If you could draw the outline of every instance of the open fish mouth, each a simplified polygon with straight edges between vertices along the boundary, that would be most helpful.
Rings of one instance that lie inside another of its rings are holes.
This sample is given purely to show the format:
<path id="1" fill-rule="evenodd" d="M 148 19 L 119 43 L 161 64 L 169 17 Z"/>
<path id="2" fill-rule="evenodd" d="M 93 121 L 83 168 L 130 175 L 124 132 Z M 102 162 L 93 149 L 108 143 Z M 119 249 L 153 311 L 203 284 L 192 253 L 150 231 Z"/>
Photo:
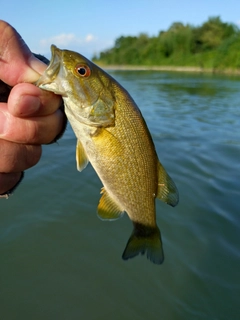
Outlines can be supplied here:
<path id="1" fill-rule="evenodd" d="M 55 45 L 51 45 L 51 58 L 50 63 L 48 67 L 45 71 L 46 74 L 53 80 L 59 72 L 60 68 L 62 53 L 61 55 L 61 50 L 56 47 Z"/>
<path id="2" fill-rule="evenodd" d="M 62 57 L 62 50 L 61 50 L 54 45 L 51 45 L 51 55 L 52 53 L 51 59 L 49 65 L 43 74 L 38 80 L 38 81 L 34 84 L 42 89 L 43 89 L 54 92 L 55 94 L 59 94 L 63 96 L 67 95 L 66 94 L 64 89 L 61 84 L 61 81 L 58 76 L 61 71 Z"/>

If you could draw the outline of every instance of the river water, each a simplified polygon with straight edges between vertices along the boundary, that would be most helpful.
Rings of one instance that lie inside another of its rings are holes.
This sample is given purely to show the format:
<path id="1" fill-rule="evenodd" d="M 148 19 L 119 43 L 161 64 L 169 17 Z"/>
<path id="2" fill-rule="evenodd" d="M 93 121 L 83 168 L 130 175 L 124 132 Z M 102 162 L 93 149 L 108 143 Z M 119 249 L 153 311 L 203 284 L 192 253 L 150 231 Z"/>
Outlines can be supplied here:
<path id="1" fill-rule="evenodd" d="M 180 197 L 179 205 L 173 208 L 157 201 L 157 222 L 161 230 L 166 260 L 162 265 L 154 265 L 142 255 L 125 262 L 120 258 L 132 230 L 131 222 L 126 215 L 115 222 L 103 222 L 96 217 L 96 210 L 100 195 L 101 183 L 90 165 L 81 173 L 77 172 L 75 161 L 75 138 L 70 126 L 58 144 L 43 146 L 43 155 L 38 165 L 27 171 L 24 181 L 9 200 L 0 200 L 0 320 L 74 319 L 119 319 L 210 320 L 236 320 L 240 318 L 239 306 L 240 296 L 240 81 L 238 77 L 167 72 L 133 71 L 109 71 L 113 76 L 129 91 L 139 106 L 151 132 L 159 158 L 178 186 Z"/>

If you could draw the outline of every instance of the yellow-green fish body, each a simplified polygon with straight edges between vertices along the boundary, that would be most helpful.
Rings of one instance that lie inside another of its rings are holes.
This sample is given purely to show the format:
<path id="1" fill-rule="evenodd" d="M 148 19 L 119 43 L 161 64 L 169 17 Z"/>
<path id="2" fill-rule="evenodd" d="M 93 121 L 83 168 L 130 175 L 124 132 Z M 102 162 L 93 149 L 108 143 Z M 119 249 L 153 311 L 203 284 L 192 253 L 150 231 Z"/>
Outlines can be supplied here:
<path id="1" fill-rule="evenodd" d="M 98 214 L 101 219 L 113 220 L 119 218 L 125 211 L 133 222 L 134 230 L 123 254 L 123 259 L 128 259 L 140 253 L 146 252 L 149 259 L 158 265 L 164 261 L 160 232 L 156 224 L 155 201 L 156 197 L 173 206 L 178 203 L 178 192 L 174 183 L 159 162 L 151 136 L 144 120 L 137 106 L 126 90 L 119 85 L 113 78 L 83 56 L 75 52 L 58 49 L 52 45 L 52 58 L 49 66 L 37 84 L 42 88 L 62 95 L 64 101 L 66 114 L 78 140 L 76 152 L 77 167 L 79 171 L 84 170 L 89 160 L 103 184 L 102 195 L 98 207 Z"/>

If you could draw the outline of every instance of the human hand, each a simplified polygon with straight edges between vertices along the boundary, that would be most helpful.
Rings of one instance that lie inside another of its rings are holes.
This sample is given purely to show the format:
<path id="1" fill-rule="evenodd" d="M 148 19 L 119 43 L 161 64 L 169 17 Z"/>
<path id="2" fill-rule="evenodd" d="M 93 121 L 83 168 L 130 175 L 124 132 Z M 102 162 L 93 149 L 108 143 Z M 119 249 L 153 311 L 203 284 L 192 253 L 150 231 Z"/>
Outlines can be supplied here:
<path id="1" fill-rule="evenodd" d="M 55 140 L 57 136 L 63 132 L 66 124 L 66 118 L 63 112 L 59 108 L 61 101 L 61 97 L 40 89 L 32 84 L 37 81 L 46 68 L 46 65 L 36 58 L 34 56 L 15 29 L 5 22 L 0 20 L 0 122 L 0 195 L 7 193 L 14 188 L 21 178 L 23 171 L 35 165 L 39 160 L 41 156 L 41 144 L 46 144 Z"/>

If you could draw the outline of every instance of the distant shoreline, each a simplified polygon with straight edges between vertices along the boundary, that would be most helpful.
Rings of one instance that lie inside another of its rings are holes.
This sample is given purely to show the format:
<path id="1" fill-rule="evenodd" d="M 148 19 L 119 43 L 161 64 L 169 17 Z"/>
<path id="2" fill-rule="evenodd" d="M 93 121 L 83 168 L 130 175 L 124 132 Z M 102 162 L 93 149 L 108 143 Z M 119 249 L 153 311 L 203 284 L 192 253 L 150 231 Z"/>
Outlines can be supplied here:
<path id="1" fill-rule="evenodd" d="M 99 65 L 102 69 L 109 70 L 136 71 L 164 71 L 183 72 L 206 73 L 219 74 L 240 75 L 240 69 L 227 69 L 219 70 L 221 69 L 203 68 L 199 67 L 169 66 L 147 66 L 127 65 L 103 65 L 99 64 Z"/>

